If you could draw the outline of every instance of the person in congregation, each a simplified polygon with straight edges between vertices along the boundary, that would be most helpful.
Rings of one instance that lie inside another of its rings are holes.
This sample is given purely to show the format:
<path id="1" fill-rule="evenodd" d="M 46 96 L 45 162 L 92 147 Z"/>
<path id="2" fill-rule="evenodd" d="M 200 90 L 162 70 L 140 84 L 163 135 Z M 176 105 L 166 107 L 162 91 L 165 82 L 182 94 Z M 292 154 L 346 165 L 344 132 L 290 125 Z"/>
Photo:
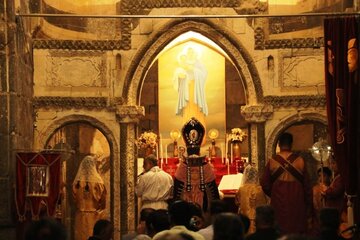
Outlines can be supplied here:
<path id="1" fill-rule="evenodd" d="M 211 203 L 209 211 L 208 211 L 204 213 L 206 221 L 210 223 L 209 224 L 208 226 L 204 228 L 199 230 L 198 233 L 202 235 L 205 239 L 206 240 L 212 240 L 213 238 L 213 222 L 214 222 L 217 215 L 221 213 L 229 212 L 229 206 L 222 200 L 213 200 Z"/>
<path id="2" fill-rule="evenodd" d="M 266 206 L 260 206 L 256 208 L 256 215 L 255 219 L 256 231 L 246 237 L 246 240 L 275 240 L 277 239 L 281 236 L 275 226 L 276 225 L 275 220 L 274 211 L 272 207 L 268 205 L 264 205 Z"/>
<path id="3" fill-rule="evenodd" d="M 222 213 L 216 216 L 214 223 L 214 233 L 213 240 L 241 240 L 245 239 L 244 236 L 244 229 L 243 224 L 239 216 L 236 214 L 228 212 L 229 213 Z"/>
<path id="4" fill-rule="evenodd" d="M 141 198 L 141 209 L 147 208 L 158 209 L 167 209 L 168 205 L 167 201 L 172 197 L 173 183 L 173 179 L 170 174 L 167 173 L 158 167 L 158 161 L 155 155 L 148 155 L 144 160 L 143 165 L 144 171 L 138 176 L 137 183 L 135 188 L 135 192 L 137 196 Z"/>
<path id="5" fill-rule="evenodd" d="M 182 200 L 178 200 L 169 205 L 168 213 L 170 221 L 171 229 L 159 232 L 153 236 L 152 240 L 173 239 L 172 237 L 183 233 L 191 236 L 195 240 L 204 240 L 203 236 L 196 232 L 189 230 L 190 220 L 194 216 L 193 209 L 190 203 Z"/>
<path id="6" fill-rule="evenodd" d="M 105 208 L 106 204 L 106 197 L 107 191 L 103 180 L 97 170 L 96 161 L 96 157 L 93 155 L 87 155 L 81 162 L 77 173 L 72 186 L 72 190 L 74 199 L 77 207 L 75 215 L 75 240 L 83 240 L 88 238 L 92 233 L 92 229 L 96 222 L 98 220 L 102 218 L 102 212 Z"/>
<path id="7" fill-rule="evenodd" d="M 205 128 L 197 119 L 192 118 L 183 126 L 182 133 L 183 139 L 186 144 L 187 156 L 183 162 L 180 162 L 175 174 L 174 185 L 174 200 L 178 200 L 180 199 L 200 205 L 204 212 L 209 209 L 211 201 L 215 199 L 219 199 L 219 192 L 215 180 L 215 175 L 212 166 L 206 160 L 206 156 L 200 156 L 200 150 L 201 144 L 205 135 Z"/>
<path id="8" fill-rule="evenodd" d="M 111 240 L 113 236 L 114 229 L 112 224 L 110 221 L 103 219 L 99 219 L 95 224 L 93 228 L 93 234 L 92 236 L 87 239 L 89 240 Z"/>
<path id="9" fill-rule="evenodd" d="M 302 234 L 307 233 L 308 218 L 311 218 L 312 198 L 311 189 L 309 185 L 309 178 L 307 173 L 304 159 L 297 154 L 292 152 L 293 136 L 289 133 L 284 133 L 280 135 L 278 144 L 280 148 L 280 152 L 268 160 L 261 181 L 261 185 L 264 191 L 271 199 L 270 203 L 275 212 L 275 218 L 280 228 L 281 234 Z"/>
<path id="10" fill-rule="evenodd" d="M 330 167 L 334 173 L 334 177 L 329 186 L 324 185 L 326 184 L 321 184 L 321 193 L 323 196 L 325 200 L 325 206 L 329 208 L 335 208 L 338 210 L 339 216 L 341 216 L 343 211 L 344 210 L 346 205 L 345 194 L 345 187 L 340 174 L 339 173 L 338 166 L 336 161 L 332 156 L 330 159 Z"/>
<path id="11" fill-rule="evenodd" d="M 235 201 L 239 206 L 238 213 L 247 216 L 250 220 L 250 226 L 248 234 L 255 232 L 255 211 L 256 207 L 267 204 L 268 202 L 267 198 L 261 187 L 259 183 L 258 170 L 250 164 L 245 168 L 242 179 L 242 183 L 236 195 Z"/>

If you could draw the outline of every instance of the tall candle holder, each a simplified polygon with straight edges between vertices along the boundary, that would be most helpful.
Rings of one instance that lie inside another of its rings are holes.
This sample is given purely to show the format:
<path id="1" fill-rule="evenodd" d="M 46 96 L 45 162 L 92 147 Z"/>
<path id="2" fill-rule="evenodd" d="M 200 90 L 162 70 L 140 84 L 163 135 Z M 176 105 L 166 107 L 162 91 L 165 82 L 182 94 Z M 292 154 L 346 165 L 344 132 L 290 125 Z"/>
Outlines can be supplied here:
<path id="1" fill-rule="evenodd" d="M 170 132 L 170 136 L 173 141 L 173 147 L 174 145 L 173 153 L 173 157 L 178 157 L 178 149 L 177 140 L 180 138 L 181 134 L 179 130 L 173 130 Z"/>
<path id="2" fill-rule="evenodd" d="M 216 129 L 210 129 L 208 133 L 208 135 L 211 140 L 211 145 L 209 153 L 210 157 L 216 157 L 216 152 L 215 139 L 218 138 L 219 134 L 219 131 Z"/>

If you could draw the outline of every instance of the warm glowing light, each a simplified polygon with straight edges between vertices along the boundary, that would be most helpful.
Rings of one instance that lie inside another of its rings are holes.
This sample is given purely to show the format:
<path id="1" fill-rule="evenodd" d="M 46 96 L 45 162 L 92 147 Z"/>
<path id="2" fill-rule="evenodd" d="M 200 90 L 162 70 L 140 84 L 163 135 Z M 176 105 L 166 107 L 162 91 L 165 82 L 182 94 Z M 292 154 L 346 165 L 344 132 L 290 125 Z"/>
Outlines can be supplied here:
<path id="1" fill-rule="evenodd" d="M 178 141 L 176 140 L 180 138 L 181 134 L 179 130 L 173 130 L 170 132 L 170 136 L 173 141 Z"/>
<path id="2" fill-rule="evenodd" d="M 297 4 L 299 0 L 268 0 L 268 4 L 271 5 L 295 5 Z"/>
<path id="3" fill-rule="evenodd" d="M 210 129 L 208 133 L 209 138 L 212 139 L 216 139 L 219 135 L 219 131 L 216 129 Z"/>

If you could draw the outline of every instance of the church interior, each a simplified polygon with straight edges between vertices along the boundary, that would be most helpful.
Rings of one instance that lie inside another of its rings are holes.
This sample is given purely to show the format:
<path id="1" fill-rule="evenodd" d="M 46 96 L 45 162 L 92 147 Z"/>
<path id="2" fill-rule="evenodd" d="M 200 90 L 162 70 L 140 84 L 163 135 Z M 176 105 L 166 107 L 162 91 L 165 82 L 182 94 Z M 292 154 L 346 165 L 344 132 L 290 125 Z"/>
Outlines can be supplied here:
<path id="1" fill-rule="evenodd" d="M 149 148 L 141 146 L 140 137 L 149 133 L 155 136 L 155 143 L 150 150 L 159 159 L 161 168 L 173 175 L 186 147 L 181 135 L 182 127 L 190 118 L 195 117 L 204 125 L 206 132 L 200 151 L 215 168 L 217 185 L 224 175 L 241 173 L 245 165 L 251 163 L 262 174 L 269 158 L 279 150 L 277 144 L 280 133 L 289 132 L 294 136 L 293 151 L 299 153 L 305 161 L 312 185 L 317 181 L 316 171 L 322 164 L 329 166 L 328 156 L 324 159 L 314 158 L 313 145 L 320 142 L 332 146 L 333 140 L 329 130 L 339 121 L 330 122 L 326 78 L 327 61 L 325 50 L 324 20 L 330 18 L 359 17 L 359 0 L 255 0 L 248 1 L 232 0 L 156 0 L 152 1 L 132 0 L 1 0 L 0 5 L 0 94 L 0 192 L 0 235 L 10 239 L 20 239 L 26 222 L 38 219 L 42 214 L 55 216 L 66 226 L 70 239 L 75 239 L 76 204 L 72 192 L 82 160 L 89 154 L 96 156 L 98 173 L 105 186 L 103 217 L 111 220 L 114 225 L 114 239 L 136 230 L 140 205 L 134 189 L 137 177 L 142 171 L 144 158 Z M 356 171 L 360 172 L 360 154 L 355 145 L 352 162 L 345 161 Z M 355 194 L 360 188 L 360 176 L 349 171 L 348 180 L 355 183 Z M 37 180 L 44 182 L 46 188 L 34 189 L 28 184 Z M 358 144 L 360 135 L 359 127 L 353 125 L 353 141 Z M 59 184 L 48 186 L 54 172 L 58 173 Z M 353 104 L 354 119 L 359 119 L 359 105 Z M 241 139 L 232 139 L 235 130 L 241 131 Z M 46 153 L 58 154 L 59 158 L 48 160 Z M 354 205 L 360 202 L 358 196 L 352 199 Z M 359 81 L 359 70 L 355 69 L 355 78 Z M 356 84 L 355 96 L 360 91 Z M 37 199 L 49 197 L 45 202 Z M 38 167 L 46 163 L 46 168 Z"/>

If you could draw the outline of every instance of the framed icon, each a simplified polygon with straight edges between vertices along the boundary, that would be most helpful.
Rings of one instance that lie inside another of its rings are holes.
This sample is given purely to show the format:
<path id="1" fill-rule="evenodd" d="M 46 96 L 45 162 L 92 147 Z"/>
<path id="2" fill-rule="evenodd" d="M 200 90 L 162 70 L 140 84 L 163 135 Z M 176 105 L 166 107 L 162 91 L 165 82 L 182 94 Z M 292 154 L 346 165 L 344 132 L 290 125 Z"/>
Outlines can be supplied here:
<path id="1" fill-rule="evenodd" d="M 44 165 L 29 165 L 27 167 L 26 196 L 31 197 L 47 197 L 49 194 L 49 167 Z"/>

